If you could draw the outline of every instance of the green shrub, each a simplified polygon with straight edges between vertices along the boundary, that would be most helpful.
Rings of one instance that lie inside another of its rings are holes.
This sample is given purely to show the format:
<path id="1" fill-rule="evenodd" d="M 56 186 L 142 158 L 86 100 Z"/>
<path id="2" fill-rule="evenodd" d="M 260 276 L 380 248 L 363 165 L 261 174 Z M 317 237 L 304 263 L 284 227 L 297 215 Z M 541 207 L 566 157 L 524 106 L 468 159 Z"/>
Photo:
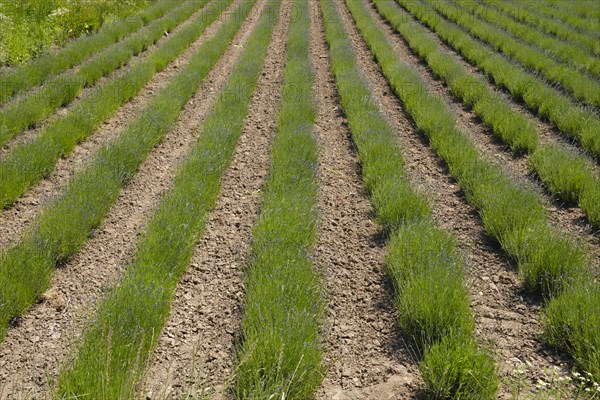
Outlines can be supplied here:
<path id="1" fill-rule="evenodd" d="M 600 181 L 594 176 L 592 162 L 583 157 L 578 153 L 557 144 L 549 144 L 541 147 L 530 156 L 529 161 L 531 166 L 545 186 L 554 194 L 559 198 L 569 203 L 578 203 L 582 192 L 587 186 L 596 186 L 600 185 Z"/>
<path id="2" fill-rule="evenodd" d="M 464 274 L 461 261 L 455 251 L 455 239 L 426 220 L 419 223 L 411 223 L 401 226 L 390 239 L 386 261 L 388 271 L 396 287 L 397 296 L 396 301 L 399 317 L 399 326 L 420 353 L 443 338 L 450 335 L 469 336 L 473 333 L 474 323 L 470 311 L 470 300 L 467 292 L 463 285 Z"/>
<path id="3" fill-rule="evenodd" d="M 562 349 L 572 355 L 580 367 L 591 374 L 595 382 L 600 382 L 600 336 L 598 332 L 600 325 L 600 287 L 597 281 L 590 280 L 586 284 L 565 292 L 551 300 L 543 314 L 544 330 L 544 338 L 552 345 Z"/>
<path id="4" fill-rule="evenodd" d="M 485 398 L 491 399 L 496 397 L 499 384 L 499 379 L 496 374 L 496 369 L 493 357 L 488 351 L 478 349 L 477 342 L 455 335 L 445 337 L 439 342 L 428 348 L 419 366 L 420 371 L 427 386 L 437 399 L 478 400 Z"/>

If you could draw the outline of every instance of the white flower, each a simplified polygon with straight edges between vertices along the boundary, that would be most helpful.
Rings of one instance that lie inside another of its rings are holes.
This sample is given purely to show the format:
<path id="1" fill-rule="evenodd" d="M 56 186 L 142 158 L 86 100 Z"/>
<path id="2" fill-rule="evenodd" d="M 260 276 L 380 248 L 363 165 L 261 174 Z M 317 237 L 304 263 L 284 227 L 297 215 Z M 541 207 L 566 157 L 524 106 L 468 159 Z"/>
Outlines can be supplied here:
<path id="1" fill-rule="evenodd" d="M 69 11 L 67 8 L 61 7 L 52 12 L 49 16 L 50 17 L 56 17 L 64 15 L 68 13 Z"/>
<path id="2" fill-rule="evenodd" d="M 540 379 L 538 379 L 536 386 L 536 387 L 541 388 L 548 386 L 548 383 L 547 383 Z"/>

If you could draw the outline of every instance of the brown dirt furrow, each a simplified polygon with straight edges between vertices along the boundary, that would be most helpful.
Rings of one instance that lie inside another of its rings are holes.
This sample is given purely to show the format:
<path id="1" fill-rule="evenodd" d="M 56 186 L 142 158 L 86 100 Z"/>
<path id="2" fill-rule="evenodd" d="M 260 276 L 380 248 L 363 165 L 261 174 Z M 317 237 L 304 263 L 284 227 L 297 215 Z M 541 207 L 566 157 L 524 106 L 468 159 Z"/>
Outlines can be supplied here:
<path id="1" fill-rule="evenodd" d="M 485 159 L 501 166 L 505 172 L 520 182 L 536 191 L 549 215 L 551 223 L 566 235 L 574 238 L 584 244 L 588 250 L 590 260 L 600 260 L 600 237 L 595 234 L 592 227 L 579 207 L 567 205 L 560 201 L 555 199 L 544 189 L 528 167 L 528 156 L 515 156 L 505 144 L 497 137 L 493 133 L 491 129 L 483 125 L 475 113 L 460 101 L 454 97 L 443 81 L 436 78 L 428 67 L 424 64 L 395 30 L 383 20 L 372 6 L 367 7 L 377 24 L 385 33 L 387 40 L 394 48 L 397 54 L 417 70 L 428 86 L 431 93 L 445 102 L 456 117 L 457 127 L 468 136 Z M 543 142 L 549 142 L 549 135 L 540 135 Z"/>
<path id="2" fill-rule="evenodd" d="M 258 19 L 254 10 L 230 47 L 204 81 L 200 89 L 184 109 L 176 125 L 161 144 L 157 146 L 142 165 L 133 179 L 122 191 L 116 204 L 85 246 L 70 261 L 55 271 L 51 288 L 45 294 L 42 301 L 37 304 L 22 317 L 18 325 L 10 329 L 4 341 L 0 346 L 0 398 L 15 399 L 43 399 L 48 397 L 48 380 L 57 376 L 59 367 L 74 350 L 86 321 L 95 311 L 97 302 L 116 281 L 135 252 L 137 241 L 153 211 L 162 197 L 172 186 L 176 168 L 190 151 L 196 141 L 198 128 L 203 122 L 241 51 L 242 45 Z M 220 21 L 209 28 L 212 35 L 220 25 Z"/>
<path id="3" fill-rule="evenodd" d="M 220 194 L 214 209 L 210 214 L 203 234 L 196 247 L 189 269 L 179 282 L 169 318 L 159 338 L 147 376 L 144 393 L 149 398 L 181 399 L 185 393 L 197 393 L 202 391 L 214 398 L 229 398 L 228 388 L 234 373 L 235 353 L 235 344 L 241 330 L 241 306 L 244 295 L 243 279 L 245 266 L 249 263 L 252 229 L 258 216 L 261 202 L 261 190 L 268 174 L 271 143 L 276 130 L 276 117 L 283 80 L 287 35 L 293 8 L 293 1 L 285 0 L 282 5 L 256 91 L 252 96 L 242 134 L 237 145 L 232 164 L 222 177 Z"/>
<path id="4" fill-rule="evenodd" d="M 223 14 L 220 19 L 206 29 L 202 36 L 195 42 L 178 58 L 172 62 L 162 71 L 156 74 L 152 78 L 133 99 L 126 103 L 94 133 L 86 140 L 80 143 L 69 156 L 58 161 L 54 169 L 47 178 L 37 183 L 29 190 L 10 208 L 0 212 L 0 248 L 5 248 L 19 240 L 25 231 L 31 227 L 37 214 L 60 193 L 73 175 L 84 168 L 93 159 L 93 155 L 102 147 L 118 136 L 123 128 L 127 126 L 146 106 L 153 97 L 166 87 L 171 79 L 181 68 L 185 66 L 198 48 L 216 32 L 221 21 L 235 5 L 231 5 Z"/>
<path id="5" fill-rule="evenodd" d="M 181 23 L 169 33 L 164 35 L 141 52 L 133 57 L 125 64 L 107 75 L 102 77 L 93 84 L 84 88 L 79 95 L 68 104 L 57 109 L 53 114 L 46 118 L 35 126 L 26 130 L 21 134 L 12 139 L 0 149 L 0 159 L 8 153 L 15 147 L 19 145 L 36 139 L 47 125 L 53 121 L 64 116 L 79 103 L 85 100 L 94 90 L 103 86 L 108 81 L 122 76 L 131 70 L 132 67 L 142 61 L 148 55 L 168 39 L 168 36 L 175 34 L 193 21 L 206 7 L 206 6 L 197 11 L 189 18 Z M 62 72 L 70 74 L 75 73 L 81 68 L 81 64 Z M 24 93 L 28 94 L 32 93 L 39 93 L 42 86 L 37 86 Z M 109 47 L 109 48 L 120 43 L 118 42 Z"/>
<path id="6" fill-rule="evenodd" d="M 319 233 L 314 255 L 315 265 L 323 273 L 327 300 L 326 342 L 325 363 L 329 369 L 318 395 L 319 399 L 404 399 L 414 397 L 421 384 L 418 369 L 403 343 L 396 324 L 397 315 L 393 305 L 393 290 L 384 267 L 385 249 L 380 236 L 380 229 L 373 220 L 373 211 L 362 183 L 359 160 L 352 143 L 346 121 L 340 108 L 334 80 L 332 76 L 322 17 L 317 0 L 311 3 L 311 60 L 315 70 L 314 91 L 318 110 L 316 124 L 320 145 L 320 152 L 318 176 L 320 190 L 318 203 L 319 217 Z"/>
<path id="7" fill-rule="evenodd" d="M 533 382 L 543 375 L 545 368 L 559 364 L 562 360 L 560 355 L 545 347 L 539 338 L 542 329 L 539 318 L 540 310 L 540 300 L 524 292 L 514 266 L 492 238 L 486 235 L 477 212 L 466 200 L 458 184 L 449 176 L 446 166 L 434 153 L 422 135 L 418 134 L 403 109 L 402 104 L 390 88 L 354 25 L 349 12 L 344 8 L 342 16 L 362 68 L 373 85 L 376 99 L 395 128 L 409 178 L 414 182 L 415 187 L 427 194 L 430 200 L 434 219 L 442 227 L 456 236 L 465 264 L 467 285 L 472 295 L 473 311 L 477 324 L 477 335 L 482 341 L 490 343 L 503 374 L 511 373 L 516 365 L 531 363 L 527 377 Z M 410 54 L 399 53 L 399 59 L 410 61 Z"/>

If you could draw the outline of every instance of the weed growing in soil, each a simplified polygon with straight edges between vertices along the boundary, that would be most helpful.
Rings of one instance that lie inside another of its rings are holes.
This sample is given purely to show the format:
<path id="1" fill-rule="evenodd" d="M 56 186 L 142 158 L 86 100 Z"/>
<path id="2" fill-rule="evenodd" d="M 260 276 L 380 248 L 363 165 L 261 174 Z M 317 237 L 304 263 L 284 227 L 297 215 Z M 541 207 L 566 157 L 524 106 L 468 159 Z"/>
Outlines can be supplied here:
<path id="1" fill-rule="evenodd" d="M 595 400 L 600 399 L 600 384 L 594 382 L 589 373 L 583 374 L 576 372 L 566 375 L 560 372 L 558 367 L 549 368 L 545 370 L 543 378 L 539 379 L 534 382 L 530 382 L 526 378 L 528 370 L 528 366 L 524 364 L 520 364 L 515 369 L 513 373 L 503 380 L 508 389 L 512 400 Z"/>

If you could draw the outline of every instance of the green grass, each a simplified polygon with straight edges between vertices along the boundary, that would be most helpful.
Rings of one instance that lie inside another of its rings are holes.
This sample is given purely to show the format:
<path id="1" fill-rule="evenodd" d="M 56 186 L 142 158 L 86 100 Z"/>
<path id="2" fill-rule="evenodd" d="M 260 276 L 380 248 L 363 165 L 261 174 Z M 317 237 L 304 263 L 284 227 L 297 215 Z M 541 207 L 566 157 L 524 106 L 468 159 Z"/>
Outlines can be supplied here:
<path id="1" fill-rule="evenodd" d="M 588 150 L 596 157 L 600 157 L 600 136 L 596 134 L 600 129 L 600 118 L 593 112 L 579 106 L 543 81 L 513 64 L 502 56 L 480 43 L 460 28 L 442 18 L 430 7 L 421 1 L 413 0 L 396 0 L 400 5 L 440 36 L 440 38 L 494 80 L 496 84 L 507 89 L 516 101 L 522 101 L 531 109 L 540 116 L 547 119 L 566 135 L 578 139 L 584 149 Z"/>
<path id="2" fill-rule="evenodd" d="M 165 32 L 168 32 L 184 21 L 205 4 L 208 0 L 197 1 L 193 0 L 175 8 L 166 15 L 127 37 L 118 43 L 106 49 L 83 63 L 76 72 L 70 71 L 53 78 L 39 89 L 24 94 L 5 106 L 0 112 L 0 146 L 4 146 L 10 139 L 19 134 L 28 127 L 33 127 L 60 107 L 68 104 L 78 96 L 84 87 L 91 85 L 131 60 L 131 58 L 140 53 L 163 36 Z"/>
<path id="3" fill-rule="evenodd" d="M 335 6 L 327 0 L 323 0 L 321 4 L 325 20 L 326 35 L 329 43 L 332 66 L 341 102 L 361 163 L 363 179 L 370 194 L 376 217 L 386 233 L 388 253 L 386 259 L 387 270 L 395 286 L 396 297 L 395 302 L 399 317 L 398 323 L 412 349 L 421 359 L 419 366 L 430 394 L 462 399 L 492 399 L 496 397 L 499 383 L 494 362 L 488 351 L 479 349 L 474 336 L 474 321 L 470 311 L 470 300 L 465 286 L 462 261 L 456 249 L 456 240 L 433 223 L 427 203 L 423 196 L 413 190 L 404 172 L 403 160 L 393 129 L 379 109 L 359 68 L 345 29 Z M 356 15 L 365 12 L 360 2 L 350 1 L 348 5 Z M 447 348 L 446 343 L 452 343 L 451 357 L 439 357 L 439 348 Z"/>
<path id="4" fill-rule="evenodd" d="M 536 193 L 513 179 L 496 166 L 482 159 L 476 148 L 461 131 L 456 128 L 454 117 L 443 101 L 428 91 L 418 73 L 400 61 L 391 46 L 385 39 L 384 32 L 376 26 L 362 3 L 349 0 L 346 4 L 352 13 L 358 28 L 392 88 L 401 101 L 417 128 L 429 141 L 431 147 L 447 165 L 450 173 L 457 181 L 466 194 L 468 200 L 479 212 L 486 232 L 497 240 L 505 251 L 517 261 L 519 271 L 526 287 L 542 294 L 549 303 L 550 311 L 557 295 L 569 299 L 572 305 L 581 306 L 581 319 L 594 321 L 598 306 L 595 299 L 585 301 L 577 298 L 576 291 L 594 280 L 591 267 L 585 264 L 585 251 L 548 225 L 546 213 Z M 574 331 L 572 337 L 574 341 L 586 341 L 580 331 Z M 598 348 L 588 348 L 589 352 L 585 356 L 591 358 L 597 357 Z M 573 352 L 582 369 L 588 367 Z M 597 340 L 600 336 L 600 331 L 596 330 L 592 335 Z"/>
<path id="5" fill-rule="evenodd" d="M 132 398 L 134 385 L 141 375 L 158 336 L 169 314 L 171 302 L 180 276 L 187 270 L 196 242 L 206 223 L 206 215 L 213 206 L 220 189 L 221 176 L 231 162 L 238 139 L 242 131 L 244 119 L 262 67 L 275 22 L 274 16 L 280 6 L 278 2 L 266 6 L 240 58 L 205 122 L 194 149 L 177 172 L 174 188 L 165 195 L 151 219 L 141 240 L 138 250 L 125 275 L 103 300 L 96 318 L 86 331 L 74 362 L 66 367 L 60 378 L 60 397 L 69 398 L 86 394 L 96 399 Z M 243 1 L 225 28 L 230 31 L 239 25 L 255 2 Z"/>
<path id="6" fill-rule="evenodd" d="M 310 18 L 308 11 L 308 0 L 295 1 L 295 18 L 290 24 L 281 104 L 278 112 L 277 131 L 272 147 L 272 159 L 270 172 L 264 187 L 262 209 L 257 223 L 253 230 L 252 257 L 245 280 L 245 299 L 242 323 L 242 342 L 238 350 L 235 392 L 238 399 L 312 399 L 324 376 L 321 360 L 322 348 L 321 320 L 324 308 L 320 293 L 319 279 L 311 259 L 311 253 L 314 246 L 317 221 L 316 203 L 318 191 L 316 175 L 318 160 L 318 150 L 314 130 L 315 110 L 312 94 L 314 78 L 309 56 Z"/>
<path id="7" fill-rule="evenodd" d="M 531 155 L 529 162 L 542 181 L 549 189 L 553 193 L 561 199 L 570 203 L 578 203 L 581 195 L 588 189 L 600 189 L 600 182 L 593 170 L 593 163 L 583 157 L 579 153 L 558 144 L 552 144 L 541 147 Z M 596 220 L 596 225 L 600 222 Z"/>
<path id="8" fill-rule="evenodd" d="M 547 56 L 546 52 L 515 39 L 515 37 L 469 13 L 464 7 L 446 0 L 426 1 L 428 4 L 432 5 L 440 14 L 464 28 L 475 37 L 481 40 L 527 68 L 535 70 L 550 83 L 559 84 L 576 99 L 593 106 L 600 106 L 600 83 L 580 71 L 555 61 Z"/>
<path id="9" fill-rule="evenodd" d="M 574 1 L 564 0 L 545 0 L 544 3 L 550 5 L 555 9 L 565 12 L 568 14 L 578 16 L 583 19 L 585 19 L 596 24 L 592 29 L 596 34 L 600 34 L 600 8 L 596 2 L 588 0 L 578 0 Z"/>
<path id="10" fill-rule="evenodd" d="M 216 36 L 205 43 L 198 49 L 187 66 L 180 71 L 162 91 L 155 95 L 141 112 L 120 134 L 116 139 L 101 149 L 94 157 L 89 167 L 74 175 L 65 190 L 51 203 L 40 212 L 33 225 L 19 243 L 3 251 L 0 255 L 0 331 L 2 337 L 10 320 L 19 315 L 38 299 L 41 293 L 47 288 L 56 263 L 67 261 L 87 240 L 93 229 L 98 226 L 116 200 L 122 187 L 130 180 L 149 153 L 164 137 L 176 121 L 181 111 L 202 81 L 229 45 L 242 22 L 239 18 L 229 18 L 219 30 Z M 206 25 L 210 19 L 217 18 L 219 13 L 215 12 L 200 18 L 197 24 Z"/>
<path id="11" fill-rule="evenodd" d="M 482 0 L 487 4 L 492 6 L 496 9 L 505 13 L 513 17 L 518 20 L 527 24 L 533 28 L 555 36 L 561 39 L 570 41 L 572 45 L 581 47 L 592 54 L 596 56 L 600 55 L 600 42 L 593 37 L 581 33 L 566 26 L 562 22 L 535 12 L 531 5 L 524 2 L 516 4 L 499 0 Z"/>
<path id="12" fill-rule="evenodd" d="M 15 64 L 47 52 L 53 45 L 62 45 L 69 39 L 94 32 L 108 23 L 107 29 L 103 29 L 101 34 L 116 27 L 110 26 L 110 22 L 118 18 L 120 23 L 131 14 L 155 0 L 130 0 L 126 1 L 108 0 L 101 0 L 92 2 L 81 0 L 54 0 L 32 1 L 0 0 L 0 66 L 6 63 Z M 93 39 L 89 44 L 97 44 Z M 116 29 L 123 29 L 122 26 Z"/>
<path id="13" fill-rule="evenodd" d="M 471 0 L 454 0 L 454 2 L 459 4 L 475 15 L 501 28 L 527 43 L 535 46 L 534 49 L 542 51 L 558 61 L 571 65 L 571 70 L 580 70 L 588 72 L 592 78 L 600 76 L 600 60 L 572 43 L 566 43 L 551 36 L 544 34 L 536 29 L 520 23 L 490 7 L 485 6 L 479 3 L 475 3 Z"/>
<path id="14" fill-rule="evenodd" d="M 28 62 L 12 68 L 0 71 L 0 106 L 14 95 L 41 83 L 45 81 L 52 76 L 78 64 L 99 51 L 119 41 L 127 35 L 143 27 L 156 19 L 160 18 L 183 0 L 159 0 L 136 14 L 103 26 L 97 33 L 81 37 L 70 42 L 60 49 L 48 53 Z"/>
<path id="15" fill-rule="evenodd" d="M 15 146 L 0 161 L 0 207 L 4 208 L 13 203 L 32 186 L 51 172 L 59 158 L 68 155 L 76 145 L 91 135 L 126 102 L 133 98 L 156 73 L 163 70 L 169 63 L 186 50 L 223 11 L 229 1 L 215 0 L 186 27 L 170 37 L 143 60 L 133 66 L 127 73 L 109 80 L 95 90 L 85 99 L 70 110 L 66 116 L 57 119 L 45 127 L 35 139 Z M 195 1 L 186 6 L 200 7 L 206 0 Z M 193 12 L 184 8 L 173 12 Z"/>
<path id="16" fill-rule="evenodd" d="M 600 33 L 599 10 L 595 6 L 593 1 L 588 2 L 583 6 L 578 6 L 576 1 L 563 3 L 554 1 L 550 4 L 543 2 L 536 2 L 536 9 L 538 13 L 557 19 L 572 27 L 578 31 L 597 39 Z M 579 8 L 579 13 L 572 9 Z"/>
<path id="17" fill-rule="evenodd" d="M 550 302 L 543 315 L 544 329 L 544 338 L 552 345 L 562 349 L 573 356 L 578 365 L 584 370 L 592 374 L 592 380 L 600 383 L 600 338 L 598 334 L 598 328 L 600 324 L 600 288 L 597 282 L 590 281 L 575 288 L 571 291 L 563 293 Z"/>
<path id="18" fill-rule="evenodd" d="M 481 120 L 517 154 L 525 152 L 531 154 L 529 166 L 539 177 L 552 194 L 567 202 L 586 204 L 582 208 L 593 225 L 600 226 L 600 204 L 591 201 L 600 189 L 600 180 L 593 170 L 593 162 L 584 155 L 576 153 L 561 145 L 538 145 L 538 133 L 526 117 L 511 108 L 509 104 L 489 89 L 487 81 L 469 73 L 429 37 L 425 29 L 414 21 L 411 16 L 392 2 L 381 0 L 375 0 L 374 3 L 378 11 L 396 30 L 406 40 L 413 51 L 426 62 L 436 76 L 443 80 L 456 98 L 468 105 Z"/>

